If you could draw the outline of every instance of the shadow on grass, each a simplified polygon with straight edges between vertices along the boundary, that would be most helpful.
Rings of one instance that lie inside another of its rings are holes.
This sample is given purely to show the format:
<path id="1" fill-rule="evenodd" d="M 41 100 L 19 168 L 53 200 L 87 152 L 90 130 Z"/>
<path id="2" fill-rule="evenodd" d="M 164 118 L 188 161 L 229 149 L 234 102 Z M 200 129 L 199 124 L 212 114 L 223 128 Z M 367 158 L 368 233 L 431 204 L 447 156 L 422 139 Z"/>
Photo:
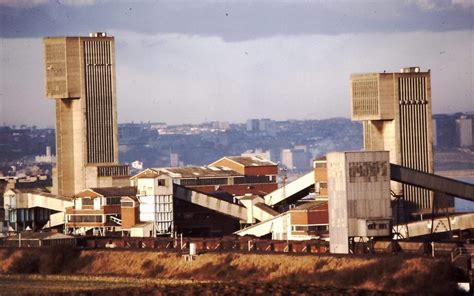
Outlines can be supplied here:
<path id="1" fill-rule="evenodd" d="M 420 295 L 457 295 L 457 282 L 462 280 L 462 272 L 452 266 L 449 262 L 439 261 L 430 262 L 430 272 L 420 272 L 403 275 L 395 279 L 393 275 L 402 270 L 406 261 L 398 257 L 392 257 L 380 258 L 374 262 L 364 266 L 337 270 L 319 271 L 330 261 L 323 259 L 314 264 L 314 271 L 311 273 L 305 272 L 291 273 L 278 279 L 278 281 L 292 283 L 296 286 L 303 283 L 311 283 L 323 286 L 334 286 L 338 288 L 347 289 L 361 287 L 365 283 L 370 282 L 377 286 L 377 290 L 388 292 L 404 291 L 403 293 Z"/>

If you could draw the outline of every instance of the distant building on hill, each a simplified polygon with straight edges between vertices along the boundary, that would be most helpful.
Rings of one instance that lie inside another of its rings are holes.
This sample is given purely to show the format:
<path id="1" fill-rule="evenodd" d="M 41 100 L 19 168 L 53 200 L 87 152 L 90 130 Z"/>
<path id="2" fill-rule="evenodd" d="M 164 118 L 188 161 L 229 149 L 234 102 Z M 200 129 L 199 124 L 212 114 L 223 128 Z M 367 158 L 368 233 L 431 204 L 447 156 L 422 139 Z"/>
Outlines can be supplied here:
<path id="1" fill-rule="evenodd" d="M 473 146 L 473 136 L 472 119 L 467 117 L 468 116 L 461 116 L 460 118 L 456 120 L 456 129 L 458 140 L 459 147 L 469 147 Z"/>
<path id="2" fill-rule="evenodd" d="M 39 155 L 35 157 L 35 162 L 40 163 L 54 163 L 56 162 L 56 158 L 55 156 L 51 154 L 51 148 L 52 147 L 48 146 L 46 148 L 46 154 L 44 155 Z"/>

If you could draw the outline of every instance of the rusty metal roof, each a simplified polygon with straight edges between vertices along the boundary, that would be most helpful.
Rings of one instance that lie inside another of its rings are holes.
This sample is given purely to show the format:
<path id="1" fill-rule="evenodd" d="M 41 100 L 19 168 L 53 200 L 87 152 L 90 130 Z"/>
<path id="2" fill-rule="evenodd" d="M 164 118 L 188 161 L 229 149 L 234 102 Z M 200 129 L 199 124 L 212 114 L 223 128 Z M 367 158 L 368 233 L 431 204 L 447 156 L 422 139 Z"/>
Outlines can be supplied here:
<path id="1" fill-rule="evenodd" d="M 300 210 L 304 211 L 305 210 L 311 210 L 319 207 L 323 205 L 329 203 L 326 201 L 309 201 L 311 202 L 306 202 L 292 209 L 291 210 L 291 211 L 296 210 L 296 211 Z"/>
<path id="2" fill-rule="evenodd" d="M 131 196 L 135 196 L 137 193 L 137 187 L 133 186 L 126 186 L 122 187 L 113 187 L 95 188 L 91 188 L 91 190 L 105 197 L 112 197 Z"/>
<path id="3" fill-rule="evenodd" d="M 166 173 L 172 177 L 179 178 L 203 178 L 222 177 L 239 176 L 243 176 L 243 175 L 235 171 L 228 168 L 223 167 L 211 166 L 191 166 L 187 167 L 177 167 L 155 168 L 154 170 Z"/>
<path id="4" fill-rule="evenodd" d="M 244 166 L 276 166 L 276 164 L 271 161 L 264 158 L 260 156 L 227 156 L 223 158 L 226 158 Z"/>

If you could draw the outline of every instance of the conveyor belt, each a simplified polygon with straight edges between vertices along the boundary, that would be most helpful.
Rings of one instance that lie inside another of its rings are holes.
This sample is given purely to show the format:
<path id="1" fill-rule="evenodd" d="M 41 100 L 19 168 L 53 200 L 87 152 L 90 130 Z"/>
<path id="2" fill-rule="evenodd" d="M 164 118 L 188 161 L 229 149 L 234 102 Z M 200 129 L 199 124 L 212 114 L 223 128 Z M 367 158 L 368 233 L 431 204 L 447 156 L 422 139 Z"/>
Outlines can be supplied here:
<path id="1" fill-rule="evenodd" d="M 175 184 L 174 185 L 173 191 L 173 196 L 176 198 L 195 204 L 220 213 L 226 215 L 234 217 L 244 221 L 247 219 L 247 209 L 239 205 L 228 202 L 207 194 L 193 190 L 189 188 Z"/>
<path id="2" fill-rule="evenodd" d="M 391 163 L 390 166 L 390 172 L 391 180 L 405 184 L 407 184 L 442 193 L 470 201 L 474 201 L 474 185 L 460 181 L 412 169 Z"/>

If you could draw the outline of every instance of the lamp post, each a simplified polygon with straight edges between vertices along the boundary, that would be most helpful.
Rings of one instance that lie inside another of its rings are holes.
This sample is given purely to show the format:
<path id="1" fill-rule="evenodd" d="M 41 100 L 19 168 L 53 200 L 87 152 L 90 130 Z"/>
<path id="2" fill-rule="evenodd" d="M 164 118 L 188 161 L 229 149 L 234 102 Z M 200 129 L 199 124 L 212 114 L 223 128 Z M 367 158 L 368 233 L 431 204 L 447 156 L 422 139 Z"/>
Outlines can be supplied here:
<path id="1" fill-rule="evenodd" d="M 281 168 L 280 170 L 282 174 L 282 195 L 283 195 L 282 199 L 285 199 L 286 197 L 286 189 L 285 185 L 286 187 L 287 172 L 287 168 Z"/>

